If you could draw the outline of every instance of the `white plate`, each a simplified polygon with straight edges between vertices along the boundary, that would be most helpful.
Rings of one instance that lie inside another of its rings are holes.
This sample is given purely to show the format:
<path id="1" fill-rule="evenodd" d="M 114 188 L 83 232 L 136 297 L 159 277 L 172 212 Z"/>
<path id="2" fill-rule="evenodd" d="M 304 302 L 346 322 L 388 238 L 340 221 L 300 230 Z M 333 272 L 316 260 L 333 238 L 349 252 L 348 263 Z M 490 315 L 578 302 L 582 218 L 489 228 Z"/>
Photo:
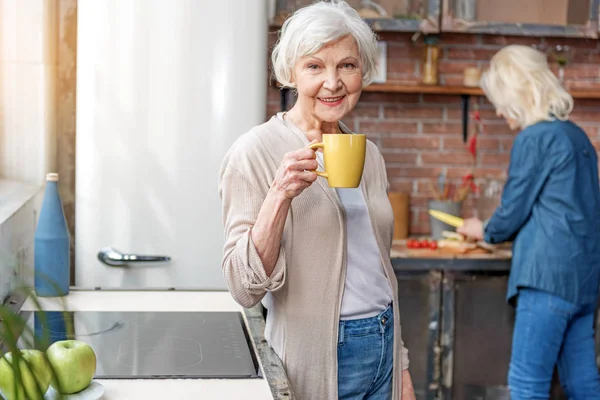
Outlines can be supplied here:
<path id="1" fill-rule="evenodd" d="M 104 387 L 98 382 L 93 379 L 89 386 L 85 389 L 77 393 L 68 395 L 63 395 L 62 399 L 67 400 L 97 400 L 101 398 L 104 393 Z M 56 391 L 50 386 L 44 397 L 44 400 L 55 400 L 59 399 L 59 395 L 57 391 Z"/>

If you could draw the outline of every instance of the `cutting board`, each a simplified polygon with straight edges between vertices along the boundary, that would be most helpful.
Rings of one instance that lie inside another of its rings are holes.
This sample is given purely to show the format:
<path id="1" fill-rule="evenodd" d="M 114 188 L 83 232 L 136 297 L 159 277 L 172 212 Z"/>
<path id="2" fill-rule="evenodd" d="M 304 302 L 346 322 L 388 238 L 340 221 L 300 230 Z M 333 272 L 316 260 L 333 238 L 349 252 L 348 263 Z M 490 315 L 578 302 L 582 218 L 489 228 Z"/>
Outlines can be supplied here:
<path id="1" fill-rule="evenodd" d="M 456 254 L 450 249 L 441 249 L 439 248 L 434 250 L 426 248 L 420 249 L 410 249 L 406 247 L 406 243 L 405 239 L 400 241 L 394 241 L 392 246 L 391 257 L 394 258 L 439 258 L 443 259 L 454 258 L 479 259 L 508 259 L 512 258 L 512 252 L 508 246 L 497 247 L 492 250 L 487 250 L 479 247 L 462 254 Z"/>

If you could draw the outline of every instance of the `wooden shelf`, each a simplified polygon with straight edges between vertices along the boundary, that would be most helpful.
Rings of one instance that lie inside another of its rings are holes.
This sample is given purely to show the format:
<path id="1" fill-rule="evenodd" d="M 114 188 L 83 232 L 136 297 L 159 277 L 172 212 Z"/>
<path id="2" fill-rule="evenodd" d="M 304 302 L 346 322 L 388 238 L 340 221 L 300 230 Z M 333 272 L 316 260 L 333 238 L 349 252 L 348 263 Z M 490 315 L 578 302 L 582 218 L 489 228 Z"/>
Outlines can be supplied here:
<path id="1" fill-rule="evenodd" d="M 391 84 L 387 83 L 385 84 L 371 84 L 363 89 L 364 92 L 377 92 L 400 93 L 415 93 L 434 94 L 457 95 L 483 95 L 483 91 L 477 87 L 448 86 L 428 85 L 423 84 L 415 85 Z"/>
<path id="2" fill-rule="evenodd" d="M 476 87 L 450 86 L 439 86 L 419 84 L 421 85 L 391 84 L 387 83 L 385 84 L 371 84 L 363 89 L 364 92 L 376 92 L 399 93 L 417 93 L 430 94 L 453 95 L 466 95 L 483 96 L 484 94 L 480 88 Z M 569 91 L 574 98 L 585 99 L 600 99 L 600 89 L 594 89 L 584 90 L 578 89 Z"/>

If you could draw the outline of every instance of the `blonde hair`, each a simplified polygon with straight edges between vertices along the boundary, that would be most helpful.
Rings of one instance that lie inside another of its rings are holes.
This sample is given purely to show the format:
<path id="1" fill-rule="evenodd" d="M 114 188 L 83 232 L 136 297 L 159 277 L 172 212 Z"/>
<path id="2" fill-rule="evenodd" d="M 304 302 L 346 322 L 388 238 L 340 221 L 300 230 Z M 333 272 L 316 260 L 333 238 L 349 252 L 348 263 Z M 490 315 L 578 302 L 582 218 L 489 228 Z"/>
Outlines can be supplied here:
<path id="1" fill-rule="evenodd" d="M 518 122 L 519 126 L 523 128 L 544 120 L 550 121 L 555 119 L 567 120 L 573 108 L 573 98 L 562 86 L 550 69 L 545 54 L 528 46 L 518 45 L 510 45 L 497 52 L 491 59 L 489 70 L 483 74 L 480 84 L 487 97 L 490 101 L 502 115 Z"/>
<path id="2" fill-rule="evenodd" d="M 275 76 L 278 82 L 287 87 L 296 87 L 292 80 L 292 71 L 297 61 L 303 57 L 316 53 L 326 44 L 348 35 L 352 36 L 356 41 L 361 62 L 363 86 L 370 84 L 377 73 L 376 60 L 378 51 L 377 44 L 377 36 L 352 7 L 342 0 L 332 0 L 327 2 L 321 1 L 299 9 L 290 17 L 283 24 L 278 41 L 273 50 L 271 59 Z"/>

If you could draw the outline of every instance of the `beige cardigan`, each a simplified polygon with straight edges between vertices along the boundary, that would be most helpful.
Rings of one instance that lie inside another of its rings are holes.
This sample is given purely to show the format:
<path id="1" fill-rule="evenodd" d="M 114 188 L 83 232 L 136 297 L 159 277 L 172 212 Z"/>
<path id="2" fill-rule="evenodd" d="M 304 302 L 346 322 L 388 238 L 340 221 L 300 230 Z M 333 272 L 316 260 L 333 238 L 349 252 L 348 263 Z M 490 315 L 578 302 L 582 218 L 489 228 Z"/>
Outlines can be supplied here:
<path id="1" fill-rule="evenodd" d="M 241 136 L 226 154 L 220 172 L 219 193 L 222 199 L 225 240 L 222 268 L 231 294 L 240 305 L 248 308 L 260 302 L 267 292 L 271 292 L 265 335 L 270 345 L 282 360 L 296 398 L 303 400 L 337 399 L 337 357 L 338 323 L 345 278 L 346 246 L 344 210 L 335 190 L 329 187 L 325 179 L 321 177 L 293 200 L 287 218 L 281 243 L 279 256 L 273 273 L 267 277 L 249 234 L 285 153 L 304 147 L 309 143 L 304 133 L 293 127 L 288 127 L 279 114 Z M 387 195 L 388 184 L 384 161 L 376 145 L 369 141 L 361 186 L 366 200 L 385 271 L 394 293 L 394 304 L 398 304 L 397 282 L 389 257 L 393 233 L 393 214 Z M 399 307 L 395 306 L 394 377 L 394 399 L 401 398 L 401 370 L 408 368 L 408 355 L 401 339 Z"/>

